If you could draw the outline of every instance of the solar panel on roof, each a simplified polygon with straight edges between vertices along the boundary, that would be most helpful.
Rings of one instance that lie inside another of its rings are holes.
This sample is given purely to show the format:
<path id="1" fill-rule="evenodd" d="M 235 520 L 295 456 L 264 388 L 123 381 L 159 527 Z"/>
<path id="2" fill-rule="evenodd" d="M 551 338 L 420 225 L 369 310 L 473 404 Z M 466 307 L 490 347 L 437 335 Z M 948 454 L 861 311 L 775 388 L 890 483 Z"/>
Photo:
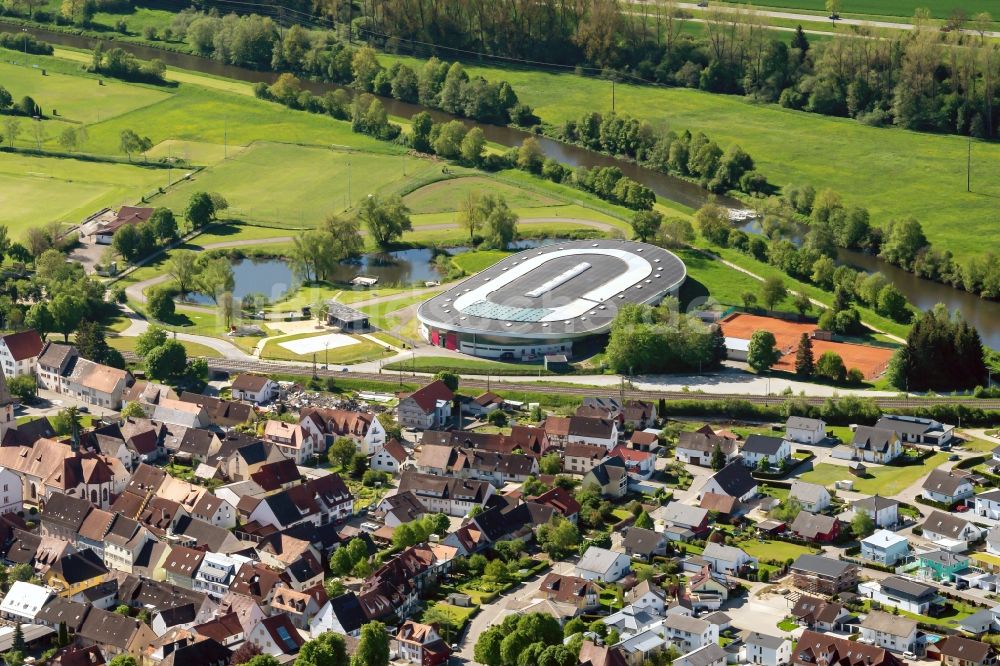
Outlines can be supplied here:
<path id="1" fill-rule="evenodd" d="M 502 320 L 510 322 L 538 322 L 553 310 L 546 308 L 525 308 L 506 306 L 484 300 L 480 300 L 468 306 L 461 311 L 465 314 L 489 319 Z"/>
<path id="2" fill-rule="evenodd" d="M 288 649 L 293 651 L 297 648 L 297 644 L 293 641 L 286 628 L 282 626 L 277 627 L 277 632 L 279 636 L 285 644 Z"/>

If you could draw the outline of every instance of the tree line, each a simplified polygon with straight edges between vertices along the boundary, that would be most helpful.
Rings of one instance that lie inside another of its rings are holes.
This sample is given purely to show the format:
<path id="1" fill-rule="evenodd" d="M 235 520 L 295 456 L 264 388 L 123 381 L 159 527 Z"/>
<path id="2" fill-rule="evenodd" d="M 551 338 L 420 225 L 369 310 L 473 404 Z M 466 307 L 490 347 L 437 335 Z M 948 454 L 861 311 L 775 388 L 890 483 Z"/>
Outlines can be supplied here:
<path id="1" fill-rule="evenodd" d="M 568 142 L 615 156 L 624 156 L 657 171 L 695 180 L 703 187 L 717 193 L 735 189 L 750 194 L 766 194 L 773 190 L 765 176 L 756 170 L 753 159 L 739 146 L 733 143 L 725 152 L 702 132 L 693 135 L 688 131 L 680 132 L 657 130 L 648 122 L 623 114 L 587 111 L 578 119 L 567 120 L 559 130 L 560 138 Z"/>
<path id="2" fill-rule="evenodd" d="M 607 76 L 742 95 L 814 113 L 850 117 L 871 125 L 895 124 L 905 128 L 995 138 L 997 123 L 997 81 L 1000 74 L 1000 47 L 985 39 L 993 19 L 985 12 L 968 19 L 961 13 L 952 19 L 952 30 L 945 34 L 929 23 L 927 10 L 916 10 L 914 30 L 884 36 L 862 26 L 849 35 L 836 35 L 823 43 L 811 44 L 800 26 L 789 44 L 774 37 L 763 16 L 753 10 L 729 11 L 714 8 L 698 14 L 705 27 L 701 35 L 686 34 L 682 29 L 691 14 L 678 8 L 676 0 L 656 0 L 635 4 L 604 0 L 573 4 L 552 0 L 529 3 L 474 0 L 368 0 L 359 33 L 388 48 L 400 48 L 414 42 L 489 54 L 599 70 Z M 332 11 L 335 2 L 318 7 L 344 19 Z"/>

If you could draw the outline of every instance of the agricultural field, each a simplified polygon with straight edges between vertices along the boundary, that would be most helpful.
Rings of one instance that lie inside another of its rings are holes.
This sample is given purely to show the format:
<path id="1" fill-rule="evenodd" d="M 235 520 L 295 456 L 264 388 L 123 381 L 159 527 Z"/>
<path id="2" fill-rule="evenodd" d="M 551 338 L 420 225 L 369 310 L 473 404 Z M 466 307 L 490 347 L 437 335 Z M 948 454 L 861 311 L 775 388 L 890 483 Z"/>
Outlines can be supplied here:
<path id="1" fill-rule="evenodd" d="M 847 204 L 868 206 L 875 224 L 883 225 L 891 218 L 912 215 L 921 221 L 930 240 L 960 257 L 998 248 L 984 244 L 982 238 L 997 238 L 993 232 L 995 200 L 1000 194 L 1000 144 L 972 142 L 972 193 L 966 192 L 966 159 L 969 143 L 966 137 L 927 134 L 892 128 L 873 128 L 852 120 L 789 110 L 772 104 L 759 104 L 742 97 L 721 95 L 683 88 L 666 88 L 621 84 L 615 86 L 616 109 L 647 120 L 659 127 L 703 132 L 724 147 L 737 142 L 753 157 L 759 169 L 778 185 L 812 185 L 818 189 L 829 187 L 842 193 Z M 580 115 L 582 109 L 610 112 L 612 92 L 610 82 L 568 74 L 469 64 L 467 72 L 492 80 L 505 79 L 548 125 L 555 127 Z M 419 61 L 401 56 L 382 55 L 385 64 L 402 59 L 415 66 Z M 900 197 L 900 188 L 906 188 L 906 197 Z"/>
<path id="2" fill-rule="evenodd" d="M 341 213 L 354 205 L 359 198 L 370 193 L 392 194 L 413 178 L 427 177 L 441 169 L 431 161 L 400 155 L 375 154 L 277 143 L 258 142 L 213 168 L 198 173 L 157 200 L 157 204 L 181 211 L 194 191 L 215 191 L 223 193 L 230 205 L 225 216 L 255 223 L 298 228 L 316 226 L 328 215 Z M 261 177 L 266 178 L 266 186 L 262 186 Z"/>
<path id="3" fill-rule="evenodd" d="M 4 210 L 3 221 L 14 239 L 23 239 L 24 229 L 52 221 L 77 223 L 101 208 L 133 203 L 145 194 L 166 181 L 166 171 L 125 164 L 88 162 L 78 160 L 7 153 L 0 156 L 0 210 Z"/>
<path id="4" fill-rule="evenodd" d="M 547 206 L 558 204 L 556 199 L 482 177 L 473 176 L 439 181 L 422 187 L 404 197 L 404 203 L 416 214 L 455 211 L 458 207 L 471 193 L 482 194 L 487 192 L 504 196 L 511 208 L 523 208 Z"/>

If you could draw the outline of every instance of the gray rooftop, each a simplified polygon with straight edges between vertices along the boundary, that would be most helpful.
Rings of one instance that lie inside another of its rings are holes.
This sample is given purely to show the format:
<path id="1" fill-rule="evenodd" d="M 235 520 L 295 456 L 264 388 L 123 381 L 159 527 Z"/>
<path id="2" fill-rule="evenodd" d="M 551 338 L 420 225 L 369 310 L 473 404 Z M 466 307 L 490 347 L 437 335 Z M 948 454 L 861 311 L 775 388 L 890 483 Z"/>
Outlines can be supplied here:
<path id="1" fill-rule="evenodd" d="M 599 333 L 608 329 L 620 306 L 624 304 L 657 302 L 662 295 L 678 287 L 686 278 L 686 267 L 676 255 L 659 247 L 638 242 L 606 239 L 557 243 L 513 254 L 420 305 L 418 315 L 421 321 L 446 329 L 469 333 L 496 334 L 508 337 L 538 337 L 555 339 Z M 624 251 L 647 261 L 652 271 L 602 300 L 593 302 L 593 308 L 580 315 L 561 319 L 553 318 L 559 309 L 575 302 L 594 290 L 629 272 L 629 265 L 622 257 L 588 250 L 611 250 Z M 556 256 L 494 290 L 459 311 L 453 305 L 457 298 L 513 270 L 525 261 L 548 254 Z M 552 285 L 543 293 L 533 296 L 527 293 L 546 284 Z M 573 272 L 584 264 L 588 266 L 580 272 Z"/>

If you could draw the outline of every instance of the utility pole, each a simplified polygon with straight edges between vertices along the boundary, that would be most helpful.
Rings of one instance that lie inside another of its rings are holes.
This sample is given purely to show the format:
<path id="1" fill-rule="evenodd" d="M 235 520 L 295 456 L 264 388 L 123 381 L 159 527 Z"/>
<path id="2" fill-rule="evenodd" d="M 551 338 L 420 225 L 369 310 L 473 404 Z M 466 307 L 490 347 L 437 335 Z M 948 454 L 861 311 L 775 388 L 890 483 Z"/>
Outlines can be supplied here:
<path id="1" fill-rule="evenodd" d="M 967 164 L 967 192 L 971 192 L 971 146 L 971 136 L 968 141 Z"/>

